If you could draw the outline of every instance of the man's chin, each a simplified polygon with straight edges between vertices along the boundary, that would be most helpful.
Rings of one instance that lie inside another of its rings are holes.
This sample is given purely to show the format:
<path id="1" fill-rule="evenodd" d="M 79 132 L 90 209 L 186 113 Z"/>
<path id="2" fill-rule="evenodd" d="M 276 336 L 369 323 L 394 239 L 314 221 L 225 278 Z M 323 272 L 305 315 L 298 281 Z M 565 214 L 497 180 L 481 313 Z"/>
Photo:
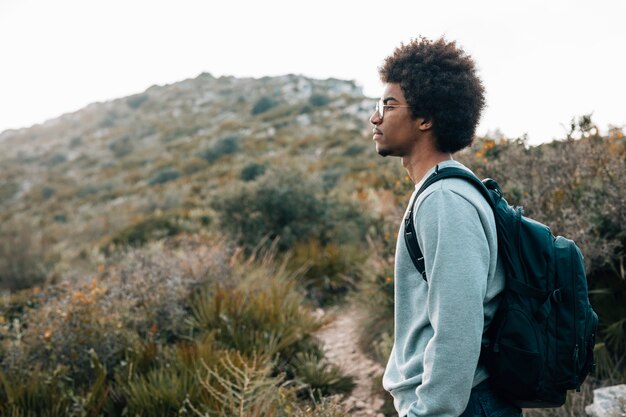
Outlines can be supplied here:
<path id="1" fill-rule="evenodd" d="M 377 148 L 377 152 L 380 156 L 385 157 L 391 155 L 391 151 L 387 149 L 381 148 Z"/>

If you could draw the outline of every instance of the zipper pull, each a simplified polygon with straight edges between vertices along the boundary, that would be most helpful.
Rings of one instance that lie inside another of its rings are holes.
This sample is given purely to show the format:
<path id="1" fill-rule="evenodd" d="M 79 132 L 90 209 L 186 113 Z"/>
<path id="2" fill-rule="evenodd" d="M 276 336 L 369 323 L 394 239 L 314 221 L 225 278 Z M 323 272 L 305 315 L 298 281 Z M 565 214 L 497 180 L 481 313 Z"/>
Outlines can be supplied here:
<path id="1" fill-rule="evenodd" d="M 580 392 L 580 388 L 579 375 L 578 376 L 579 370 L 579 348 L 578 344 L 575 345 L 574 356 L 574 363 L 575 377 L 574 381 L 576 388 L 576 392 Z"/>

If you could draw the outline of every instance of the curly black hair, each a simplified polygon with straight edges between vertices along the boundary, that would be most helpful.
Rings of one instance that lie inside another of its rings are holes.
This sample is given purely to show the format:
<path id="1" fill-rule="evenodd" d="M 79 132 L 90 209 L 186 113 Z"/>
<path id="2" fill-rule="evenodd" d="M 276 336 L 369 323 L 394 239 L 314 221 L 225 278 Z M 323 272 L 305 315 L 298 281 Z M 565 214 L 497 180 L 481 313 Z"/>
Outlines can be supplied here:
<path id="1" fill-rule="evenodd" d="M 403 91 L 413 117 L 425 117 L 433 120 L 433 132 L 436 139 L 436 145 L 439 151 L 453 153 L 467 147 L 472 143 L 482 110 L 485 105 L 484 88 L 476 73 L 474 60 L 453 42 L 448 42 L 443 38 L 433 41 L 421 37 L 406 44 L 402 44 L 387 58 L 379 69 L 380 79 L 386 83 L 398 83 Z"/>

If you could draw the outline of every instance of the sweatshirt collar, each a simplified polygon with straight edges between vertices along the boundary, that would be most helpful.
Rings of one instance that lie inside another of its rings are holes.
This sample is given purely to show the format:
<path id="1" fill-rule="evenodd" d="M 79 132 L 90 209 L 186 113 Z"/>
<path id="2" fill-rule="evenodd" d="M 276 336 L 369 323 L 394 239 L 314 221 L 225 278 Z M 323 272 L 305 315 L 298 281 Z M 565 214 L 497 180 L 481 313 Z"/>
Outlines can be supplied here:
<path id="1" fill-rule="evenodd" d="M 429 177 L 437 170 L 440 169 L 453 166 L 457 166 L 458 167 L 463 165 L 461 164 L 455 160 L 445 160 L 436 165 L 429 169 L 419 182 L 415 184 L 415 190 L 419 190 L 422 185 L 426 180 Z"/>

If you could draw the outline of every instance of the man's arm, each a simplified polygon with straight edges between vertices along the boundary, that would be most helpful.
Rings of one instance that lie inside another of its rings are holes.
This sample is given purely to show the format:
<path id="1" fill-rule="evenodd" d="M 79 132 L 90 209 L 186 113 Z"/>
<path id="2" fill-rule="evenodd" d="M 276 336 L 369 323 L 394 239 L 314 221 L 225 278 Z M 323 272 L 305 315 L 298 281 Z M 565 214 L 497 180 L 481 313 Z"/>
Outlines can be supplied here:
<path id="1" fill-rule="evenodd" d="M 476 208 L 462 196 L 447 189 L 443 184 L 422 200 L 415 215 L 417 237 L 424 256 L 428 285 L 427 310 L 434 334 L 425 349 L 423 362 L 424 368 L 422 383 L 416 390 L 417 401 L 411 405 L 408 416 L 442 416 L 458 417 L 467 405 L 479 356 L 484 322 L 483 303 L 488 278 L 490 256 L 487 238 Z"/>

